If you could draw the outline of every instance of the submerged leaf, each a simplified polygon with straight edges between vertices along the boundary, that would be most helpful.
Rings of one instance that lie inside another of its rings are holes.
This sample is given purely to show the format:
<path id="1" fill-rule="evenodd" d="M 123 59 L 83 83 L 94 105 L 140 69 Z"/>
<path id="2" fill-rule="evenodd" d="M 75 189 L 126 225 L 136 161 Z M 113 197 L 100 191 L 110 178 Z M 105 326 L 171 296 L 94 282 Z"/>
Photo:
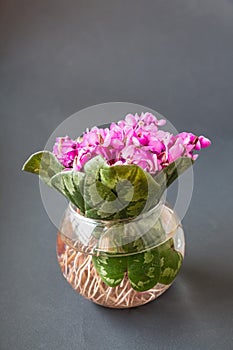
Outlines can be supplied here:
<path id="1" fill-rule="evenodd" d="M 137 291 L 142 292 L 151 289 L 158 283 L 167 285 L 172 283 L 179 271 L 183 260 L 181 253 L 175 250 L 173 240 L 172 238 L 155 248 L 149 249 L 143 252 L 129 255 L 115 256 L 108 253 L 101 254 L 98 256 L 93 256 L 93 263 L 97 271 L 104 283 L 111 287 L 119 285 L 124 277 L 125 273 L 127 273 L 130 282 L 133 289 Z M 143 248 L 139 244 L 139 249 Z"/>
<path id="2" fill-rule="evenodd" d="M 165 243 L 160 247 L 158 247 L 159 254 L 160 260 L 161 271 L 159 279 L 159 283 L 165 284 L 166 285 L 170 284 L 174 280 L 178 273 L 180 269 L 183 259 L 183 257 L 180 252 L 176 251 L 174 248 L 173 238 L 169 240 L 169 241 Z"/>
<path id="3" fill-rule="evenodd" d="M 160 267 L 159 254 L 157 249 L 155 248 L 139 254 L 132 255 L 128 257 L 128 277 L 133 288 L 135 290 L 140 292 L 148 290 L 152 288 L 157 284 L 160 274 Z"/>
<path id="4" fill-rule="evenodd" d="M 120 283 L 124 277 L 127 267 L 127 257 L 110 257 L 107 255 L 101 255 L 99 256 L 93 256 L 92 259 L 94 265 L 97 271 L 104 283 L 111 287 L 115 287 L 120 284 Z"/>

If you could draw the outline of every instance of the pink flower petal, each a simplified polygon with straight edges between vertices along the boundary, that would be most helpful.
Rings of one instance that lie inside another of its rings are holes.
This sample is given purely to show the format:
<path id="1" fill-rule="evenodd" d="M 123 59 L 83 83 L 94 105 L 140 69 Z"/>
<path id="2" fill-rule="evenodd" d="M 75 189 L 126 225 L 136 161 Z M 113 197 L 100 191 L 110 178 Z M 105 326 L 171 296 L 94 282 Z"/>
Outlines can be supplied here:
<path id="1" fill-rule="evenodd" d="M 207 138 L 203 136 L 199 136 L 199 140 L 201 144 L 201 147 L 204 148 L 209 147 L 211 145 L 211 141 Z"/>
<path id="2" fill-rule="evenodd" d="M 136 164 L 142 167 L 147 172 L 154 173 L 169 165 L 173 161 L 182 156 L 194 159 L 197 159 L 197 154 L 193 154 L 193 150 L 198 150 L 207 147 L 211 144 L 210 140 L 203 136 L 198 137 L 192 133 L 184 132 L 174 135 L 159 129 L 159 127 L 165 125 L 166 120 L 162 119 L 158 120 L 152 113 L 146 112 L 139 115 L 127 114 L 125 119 L 115 123 L 111 123 L 110 128 L 102 128 L 94 127 L 88 130 L 76 141 L 71 139 L 67 136 L 65 137 L 57 138 L 53 150 L 53 152 L 59 161 L 68 169 L 73 168 L 79 171 L 87 161 L 97 155 L 100 155 L 105 158 L 109 165 L 120 164 Z"/>

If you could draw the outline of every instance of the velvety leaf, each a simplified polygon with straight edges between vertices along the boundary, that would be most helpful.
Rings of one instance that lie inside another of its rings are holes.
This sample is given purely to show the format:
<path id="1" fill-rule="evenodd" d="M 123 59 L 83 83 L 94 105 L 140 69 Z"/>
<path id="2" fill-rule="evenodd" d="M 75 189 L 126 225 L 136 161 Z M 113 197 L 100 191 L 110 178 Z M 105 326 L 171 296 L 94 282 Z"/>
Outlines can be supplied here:
<path id="1" fill-rule="evenodd" d="M 54 155 L 51 152 L 47 151 L 40 151 L 30 156 L 23 166 L 22 170 L 33 173 L 39 175 L 42 180 L 49 185 L 50 185 L 50 179 L 56 174 L 62 171 L 64 168 Z"/>
<path id="2" fill-rule="evenodd" d="M 105 166 L 101 169 L 100 170 L 100 175 L 101 181 L 103 184 L 111 189 L 115 189 L 117 182 L 116 167 L 114 166 Z"/>
<path id="3" fill-rule="evenodd" d="M 104 203 L 108 203 L 116 200 L 116 195 L 112 192 L 110 188 L 106 187 L 99 179 L 99 171 L 102 166 L 107 163 L 105 161 L 101 156 L 97 156 L 86 163 L 84 167 L 85 175 L 84 184 L 83 189 L 84 187 L 83 197 L 84 195 L 85 212 L 85 216 L 95 219 L 105 219 L 112 215 L 112 212 L 106 211 L 101 210 L 101 205 L 104 205 Z"/>
<path id="4" fill-rule="evenodd" d="M 80 209 L 83 214 L 85 210 L 84 206 L 83 191 L 84 174 L 80 172 L 74 171 L 65 171 L 59 173 L 52 177 L 51 181 L 51 185 L 55 188 L 62 194 L 66 197 L 76 206 Z"/>
<path id="5" fill-rule="evenodd" d="M 88 186 L 85 180 L 84 192 L 85 204 L 85 214 L 87 217 L 94 218 L 104 219 L 112 216 L 115 211 L 115 207 L 112 202 L 117 200 L 116 196 L 110 189 L 105 186 L 98 180 Z M 86 177 L 85 179 L 87 179 L 87 175 Z"/>
<path id="6" fill-rule="evenodd" d="M 116 190 L 118 197 L 122 203 L 128 204 L 125 209 L 126 217 L 134 217 L 140 214 L 149 210 L 156 205 L 157 205 L 161 197 L 160 184 L 158 184 L 152 176 L 139 167 L 135 165 L 125 165 L 121 166 L 116 166 L 114 167 L 121 185 L 119 189 L 119 182 L 117 187 L 116 185 Z"/>
<path id="7" fill-rule="evenodd" d="M 193 165 L 194 161 L 190 158 L 186 157 L 180 157 L 175 161 L 171 163 L 157 174 L 154 178 L 157 183 L 160 184 L 162 190 L 164 191 L 166 187 L 169 187 L 174 181 L 179 176 L 192 165 Z"/>
<path id="8" fill-rule="evenodd" d="M 84 168 L 84 172 L 87 174 L 91 174 L 92 172 L 95 176 L 98 173 L 100 168 L 106 164 L 106 162 L 104 158 L 100 156 L 97 156 L 91 159 L 86 163 L 85 162 Z"/>
<path id="9" fill-rule="evenodd" d="M 117 193 L 118 197 L 120 201 L 128 203 L 129 201 L 133 202 L 142 199 L 147 199 L 148 187 L 147 178 L 144 171 L 139 167 L 135 165 L 117 165 L 113 166 L 115 173 L 116 185 L 114 189 Z M 110 176 L 109 181 L 111 181 L 111 171 Z M 100 171 L 100 173 L 101 182 L 102 180 Z M 127 185 L 129 187 L 126 187 L 126 183 Z"/>
<path id="10" fill-rule="evenodd" d="M 123 218 L 132 217 L 136 216 L 141 213 L 146 204 L 148 196 L 148 182 L 146 174 L 141 168 L 135 165 L 126 165 L 106 166 L 106 165 L 101 168 L 99 173 L 100 181 L 116 195 L 116 200 L 112 203 L 108 203 L 105 201 L 101 206 L 101 211 L 103 212 L 111 207 L 111 211 L 115 216 L 117 218 Z M 110 207 L 107 205 L 110 204 Z"/>

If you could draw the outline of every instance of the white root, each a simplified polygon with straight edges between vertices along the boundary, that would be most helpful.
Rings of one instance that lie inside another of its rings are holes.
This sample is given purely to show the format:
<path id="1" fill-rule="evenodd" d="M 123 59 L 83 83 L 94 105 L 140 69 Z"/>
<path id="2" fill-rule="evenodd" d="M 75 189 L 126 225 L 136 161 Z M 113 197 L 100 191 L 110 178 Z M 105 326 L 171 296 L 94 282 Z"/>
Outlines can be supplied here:
<path id="1" fill-rule="evenodd" d="M 98 275 L 94 266 L 92 263 L 92 256 L 79 251 L 77 251 L 64 242 L 64 243 L 58 254 L 58 261 L 64 276 L 76 291 L 88 299 L 96 303 L 107 307 L 118 308 L 127 308 L 142 305 L 153 300 L 169 287 L 159 284 L 147 291 L 143 292 L 136 292 L 131 286 L 126 274 L 120 285 L 113 287 L 107 286 Z M 59 245 L 61 248 L 61 235 L 59 238 Z"/>

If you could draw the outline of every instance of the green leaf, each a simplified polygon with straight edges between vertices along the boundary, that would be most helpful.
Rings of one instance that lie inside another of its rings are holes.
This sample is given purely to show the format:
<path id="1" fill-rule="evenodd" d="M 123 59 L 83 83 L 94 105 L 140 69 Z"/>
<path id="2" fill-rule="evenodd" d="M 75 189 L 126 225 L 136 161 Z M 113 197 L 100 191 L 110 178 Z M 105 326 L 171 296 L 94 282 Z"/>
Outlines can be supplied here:
<path id="1" fill-rule="evenodd" d="M 115 287 L 120 284 L 123 278 L 127 268 L 127 257 L 109 257 L 109 256 L 104 254 L 104 255 L 97 256 L 93 256 L 92 259 L 94 265 L 97 271 L 104 283 L 111 287 Z"/>
<path id="2" fill-rule="evenodd" d="M 179 176 L 186 170 L 191 166 L 192 166 L 194 162 L 191 158 L 185 157 L 180 157 L 175 161 L 171 163 L 157 174 L 154 177 L 155 181 L 161 186 L 161 190 L 164 191 L 166 187 L 169 187 L 176 179 Z"/>
<path id="3" fill-rule="evenodd" d="M 152 177 L 152 176 L 136 165 L 124 165 L 108 166 L 103 158 L 99 156 L 92 159 L 85 164 L 84 169 L 85 173 L 84 190 L 85 215 L 91 218 L 108 219 L 120 219 L 138 216 L 144 210 L 148 210 L 158 202 L 160 198 L 158 197 L 160 186 Z"/>
<path id="4" fill-rule="evenodd" d="M 109 286 L 114 287 L 120 284 L 123 278 L 125 273 L 127 273 L 129 279 L 132 287 L 134 290 L 141 292 L 151 289 L 158 283 L 167 285 L 172 283 L 179 271 L 183 260 L 182 254 L 175 250 L 173 240 L 172 238 L 166 242 L 154 248 L 149 249 L 143 252 L 129 255 L 123 255 L 127 250 L 123 251 L 122 256 L 114 256 L 114 254 L 107 253 L 101 254 L 92 258 L 95 267 L 102 280 Z M 140 246 L 140 240 L 134 244 L 139 244 L 137 248 L 142 249 L 143 246 Z"/>
<path id="5" fill-rule="evenodd" d="M 114 287 L 120 284 L 126 272 L 133 288 L 134 289 L 141 292 L 152 288 L 158 281 L 160 274 L 160 263 L 159 254 L 157 249 L 152 249 L 145 252 L 121 257 L 112 256 L 109 254 L 102 254 L 98 256 L 93 256 L 92 260 L 97 272 L 100 276 L 104 283 L 111 287 Z"/>
<path id="6" fill-rule="evenodd" d="M 141 252 L 152 248 L 160 244 L 166 239 L 166 234 L 162 224 L 160 218 L 158 218 L 159 213 L 153 213 L 149 216 L 141 217 L 142 218 L 130 221 L 114 221 L 106 225 L 105 228 L 99 236 L 98 242 L 96 248 L 100 251 L 104 251 L 113 254 L 132 254 Z"/>
<path id="7" fill-rule="evenodd" d="M 107 218 L 113 214 L 106 211 L 100 211 L 101 207 L 104 203 L 108 203 L 116 199 L 116 195 L 112 192 L 110 188 L 106 187 L 99 179 L 99 170 L 106 162 L 101 156 L 97 156 L 86 163 L 84 167 L 85 175 L 83 190 L 84 201 L 85 207 L 85 216 L 96 219 L 103 219 Z"/>
<path id="8" fill-rule="evenodd" d="M 175 250 L 174 247 L 173 239 L 170 239 L 170 240 L 159 247 L 158 248 L 160 260 L 161 271 L 159 279 L 159 283 L 165 284 L 166 285 L 170 284 L 174 280 L 178 273 L 180 269 L 183 259 L 181 253 Z"/>
<path id="9" fill-rule="evenodd" d="M 177 160 L 161 171 L 154 177 L 136 165 L 117 165 L 109 166 L 101 156 L 97 156 L 86 163 L 84 167 L 85 174 L 84 189 L 84 193 L 85 215 L 90 218 L 108 220 L 112 220 L 136 217 L 143 212 L 145 212 L 157 205 L 165 189 L 183 172 L 193 163 L 189 158 L 184 157 Z"/>
<path id="10" fill-rule="evenodd" d="M 87 174 L 92 174 L 96 175 L 101 167 L 105 165 L 106 163 L 105 159 L 104 158 L 100 156 L 97 156 L 91 159 L 86 163 L 85 162 L 84 168 L 84 172 Z"/>
<path id="11" fill-rule="evenodd" d="M 148 189 L 148 185 L 146 176 L 144 171 L 139 167 L 135 165 L 117 165 L 112 167 L 106 166 L 100 170 L 100 179 L 105 185 L 109 187 L 109 183 L 111 184 L 111 188 L 116 192 L 120 200 L 127 203 L 130 201 L 134 202 L 138 200 L 147 198 Z M 112 188 L 113 181 L 115 182 L 115 186 Z M 103 179 L 103 174 L 105 175 Z M 114 173 L 114 178 L 112 177 Z"/>
<path id="12" fill-rule="evenodd" d="M 50 183 L 50 179 L 56 174 L 63 170 L 64 168 L 54 155 L 51 152 L 47 151 L 40 151 L 30 156 L 23 166 L 22 170 L 36 174 L 40 176 L 40 177 L 46 184 L 51 185 Z"/>
<path id="13" fill-rule="evenodd" d="M 144 220 L 138 223 L 139 228 L 141 232 L 145 233 L 141 236 L 141 240 L 143 241 L 144 250 L 145 249 L 151 248 L 160 244 L 165 240 L 166 236 L 166 234 L 162 224 L 160 218 L 155 218 L 155 222 L 152 226 L 151 222 L 153 218 L 147 218 Z"/>
<path id="14" fill-rule="evenodd" d="M 100 177 L 103 184 L 111 189 L 114 189 L 116 186 L 117 182 L 116 167 L 114 166 L 105 166 L 101 169 L 100 170 Z"/>
<path id="15" fill-rule="evenodd" d="M 148 195 L 146 205 L 144 208 L 144 212 L 149 210 L 154 207 L 158 204 L 161 198 L 163 191 L 160 184 L 152 177 L 152 175 L 147 172 L 145 172 L 146 178 L 147 178 L 148 188 Z"/>
<path id="16" fill-rule="evenodd" d="M 145 252 L 129 256 L 128 257 L 128 277 L 133 288 L 135 290 L 140 292 L 148 290 L 152 288 L 157 284 L 160 274 L 160 265 L 159 254 L 157 249 L 152 249 Z"/>
<path id="17" fill-rule="evenodd" d="M 62 194 L 66 197 L 76 206 L 80 209 L 83 214 L 85 210 L 83 195 L 83 187 L 84 179 L 85 175 L 83 173 L 75 171 L 64 171 L 59 173 L 52 177 L 51 181 L 51 185 L 55 188 Z"/>
<path id="18" fill-rule="evenodd" d="M 106 201 L 100 206 L 100 211 L 104 212 L 108 210 L 112 213 L 114 218 L 122 218 L 133 217 L 139 215 L 142 211 L 146 204 L 148 197 L 148 181 L 146 173 L 139 167 L 135 165 L 121 165 L 111 166 L 104 165 L 99 172 L 99 179 L 107 189 L 108 188 L 115 194 L 116 198 L 112 203 L 107 203 Z"/>

